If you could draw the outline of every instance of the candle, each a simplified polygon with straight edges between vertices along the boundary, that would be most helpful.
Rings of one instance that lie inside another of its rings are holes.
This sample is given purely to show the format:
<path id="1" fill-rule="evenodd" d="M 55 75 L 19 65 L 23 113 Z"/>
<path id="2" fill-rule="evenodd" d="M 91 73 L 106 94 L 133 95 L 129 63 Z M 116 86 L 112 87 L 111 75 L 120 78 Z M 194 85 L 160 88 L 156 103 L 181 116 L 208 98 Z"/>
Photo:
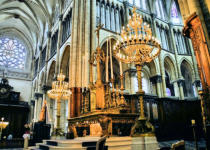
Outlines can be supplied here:
<path id="1" fill-rule="evenodd" d="M 120 75 L 122 75 L 123 74 L 122 69 L 122 65 L 121 61 L 119 62 L 120 66 Z"/>
<path id="2" fill-rule="evenodd" d="M 108 73 L 108 59 L 109 61 L 108 57 L 109 59 L 108 54 L 108 38 L 107 41 L 107 45 L 106 58 L 106 82 L 108 83 L 109 78 Z"/>
<path id="3" fill-rule="evenodd" d="M 191 120 L 192 125 L 195 125 L 195 120 Z"/>
<path id="4" fill-rule="evenodd" d="M 111 74 L 111 79 L 113 79 L 113 67 L 112 60 L 112 56 L 111 43 L 111 38 L 110 40 L 110 60 Z"/>

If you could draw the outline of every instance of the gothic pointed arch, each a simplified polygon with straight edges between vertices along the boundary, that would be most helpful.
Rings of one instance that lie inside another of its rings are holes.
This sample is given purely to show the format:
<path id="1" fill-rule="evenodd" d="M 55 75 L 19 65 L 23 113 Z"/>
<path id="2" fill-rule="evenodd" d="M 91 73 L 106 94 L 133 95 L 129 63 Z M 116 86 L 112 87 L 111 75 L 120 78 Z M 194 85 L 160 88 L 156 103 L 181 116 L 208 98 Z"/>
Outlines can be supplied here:
<path id="1" fill-rule="evenodd" d="M 166 87 L 166 95 L 169 96 L 175 96 L 175 92 L 173 82 L 176 78 L 175 69 L 175 65 L 169 56 L 166 56 L 164 60 L 165 77 Z"/>
<path id="2" fill-rule="evenodd" d="M 53 60 L 51 64 L 48 72 L 47 81 L 47 85 L 50 86 L 51 86 L 52 82 L 55 78 L 55 71 L 56 61 Z"/>
<path id="3" fill-rule="evenodd" d="M 184 96 L 187 97 L 194 97 L 195 93 L 194 95 L 193 86 L 193 71 L 191 65 L 185 60 L 183 60 L 180 66 L 181 70 L 180 68 L 183 79 L 184 77 L 183 86 Z"/>
<path id="4" fill-rule="evenodd" d="M 64 50 L 61 60 L 60 68 L 60 72 L 61 70 L 62 72 L 66 77 L 67 79 L 69 76 L 69 68 L 70 54 L 70 45 L 67 45 Z"/>

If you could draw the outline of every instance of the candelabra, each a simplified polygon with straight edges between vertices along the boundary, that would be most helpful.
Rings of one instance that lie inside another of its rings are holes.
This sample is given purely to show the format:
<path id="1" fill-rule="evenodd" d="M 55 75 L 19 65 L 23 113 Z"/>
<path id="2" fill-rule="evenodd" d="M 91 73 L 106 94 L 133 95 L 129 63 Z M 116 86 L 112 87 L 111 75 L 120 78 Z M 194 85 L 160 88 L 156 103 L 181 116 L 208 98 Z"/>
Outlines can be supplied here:
<path id="1" fill-rule="evenodd" d="M 9 122 L 4 122 L 4 118 L 1 118 L 0 127 L 0 139 L 1 141 L 2 131 L 2 130 L 6 128 L 8 126 Z"/>
<path id="2" fill-rule="evenodd" d="M 143 19 L 142 16 L 138 15 L 136 12 L 136 8 L 133 8 L 133 13 L 132 17 L 129 18 L 129 20 L 128 24 L 126 28 L 123 27 L 121 33 L 121 39 L 120 41 L 118 40 L 114 47 L 114 55 L 120 62 L 127 63 L 134 63 L 136 66 L 137 71 L 138 87 L 138 93 L 140 94 L 139 98 L 140 110 L 140 115 L 138 120 L 135 124 L 132 130 L 133 134 L 141 134 L 153 133 L 154 131 L 154 127 L 147 121 L 145 116 L 144 113 L 144 103 L 143 98 L 144 92 L 142 89 L 142 78 L 141 74 L 143 65 L 150 62 L 156 57 L 159 55 L 161 49 L 160 42 L 159 40 L 152 36 L 152 31 L 150 27 L 147 23 L 143 23 Z"/>
<path id="3" fill-rule="evenodd" d="M 61 104 L 61 100 L 68 100 L 70 98 L 70 94 L 71 94 L 69 89 L 69 85 L 68 83 L 64 81 L 65 77 L 66 76 L 62 74 L 62 70 L 61 72 L 57 77 L 57 81 L 53 81 L 52 84 L 52 89 L 47 92 L 48 96 L 53 99 L 57 100 L 57 111 L 56 118 L 57 116 L 56 124 L 56 128 L 54 132 L 55 135 L 62 135 L 62 131 L 60 127 L 60 118 Z"/>

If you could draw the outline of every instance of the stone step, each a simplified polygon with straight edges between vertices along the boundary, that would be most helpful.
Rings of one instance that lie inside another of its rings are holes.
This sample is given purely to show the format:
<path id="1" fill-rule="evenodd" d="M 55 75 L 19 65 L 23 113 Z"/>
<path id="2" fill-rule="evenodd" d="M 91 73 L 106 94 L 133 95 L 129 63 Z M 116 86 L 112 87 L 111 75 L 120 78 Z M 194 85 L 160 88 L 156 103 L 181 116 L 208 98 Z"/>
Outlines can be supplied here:
<path id="1" fill-rule="evenodd" d="M 86 150 L 86 148 L 82 147 L 72 147 L 74 146 L 70 147 L 65 147 L 59 146 L 55 146 L 44 144 L 39 144 L 39 149 L 44 150 Z"/>
<path id="2" fill-rule="evenodd" d="M 108 148 L 106 149 L 111 150 L 131 150 L 131 145 L 113 145 L 111 146 L 107 146 Z"/>
<path id="3" fill-rule="evenodd" d="M 39 144 L 44 144 L 42 143 L 36 143 L 35 147 L 38 149 L 39 148 Z"/>
<path id="4" fill-rule="evenodd" d="M 30 146 L 32 147 L 28 147 L 28 150 L 40 150 L 35 146 Z"/>
<path id="5" fill-rule="evenodd" d="M 131 150 L 132 141 L 131 137 L 111 137 L 106 140 L 106 144 L 105 144 L 108 148 L 108 150 Z"/>

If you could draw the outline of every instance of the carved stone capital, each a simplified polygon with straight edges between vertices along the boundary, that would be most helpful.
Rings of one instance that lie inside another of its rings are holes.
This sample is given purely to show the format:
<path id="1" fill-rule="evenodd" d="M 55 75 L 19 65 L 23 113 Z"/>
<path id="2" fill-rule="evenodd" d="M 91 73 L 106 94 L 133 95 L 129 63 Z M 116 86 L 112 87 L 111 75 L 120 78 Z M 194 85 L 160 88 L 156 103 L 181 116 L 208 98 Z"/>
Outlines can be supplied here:
<path id="1" fill-rule="evenodd" d="M 137 71 L 136 69 L 130 69 L 126 71 L 128 72 L 130 77 L 132 77 L 136 75 Z"/>
<path id="2" fill-rule="evenodd" d="M 151 16 L 153 19 L 157 17 L 157 14 L 153 13 L 152 12 Z"/>
<path id="3" fill-rule="evenodd" d="M 162 81 L 162 76 L 160 75 L 156 75 L 152 77 L 151 76 L 150 81 L 153 83 L 151 84 L 161 83 Z"/>
<path id="4" fill-rule="evenodd" d="M 42 50 L 42 46 L 40 44 L 39 49 L 41 52 Z"/>
<path id="5" fill-rule="evenodd" d="M 35 100 L 31 100 L 30 102 L 33 107 L 35 104 Z"/>
<path id="6" fill-rule="evenodd" d="M 200 80 L 195 80 L 193 84 L 197 87 L 200 87 L 201 84 Z"/>
<path id="7" fill-rule="evenodd" d="M 177 83 L 179 87 L 183 86 L 184 80 L 185 79 L 179 79 L 178 78 Z"/>
<path id="8" fill-rule="evenodd" d="M 62 21 L 63 19 L 63 14 L 60 14 L 59 17 L 59 21 Z"/>
<path id="9" fill-rule="evenodd" d="M 51 86 L 45 85 L 43 85 L 42 88 L 43 92 L 46 94 L 48 90 L 52 89 L 51 88 Z"/>
<path id="10" fill-rule="evenodd" d="M 43 98 L 43 94 L 41 93 L 36 92 L 34 95 L 34 96 L 36 99 L 37 101 L 39 98 Z"/>
<path id="11" fill-rule="evenodd" d="M 50 38 L 51 38 L 51 36 L 52 32 L 50 31 L 47 32 L 47 37 Z"/>

